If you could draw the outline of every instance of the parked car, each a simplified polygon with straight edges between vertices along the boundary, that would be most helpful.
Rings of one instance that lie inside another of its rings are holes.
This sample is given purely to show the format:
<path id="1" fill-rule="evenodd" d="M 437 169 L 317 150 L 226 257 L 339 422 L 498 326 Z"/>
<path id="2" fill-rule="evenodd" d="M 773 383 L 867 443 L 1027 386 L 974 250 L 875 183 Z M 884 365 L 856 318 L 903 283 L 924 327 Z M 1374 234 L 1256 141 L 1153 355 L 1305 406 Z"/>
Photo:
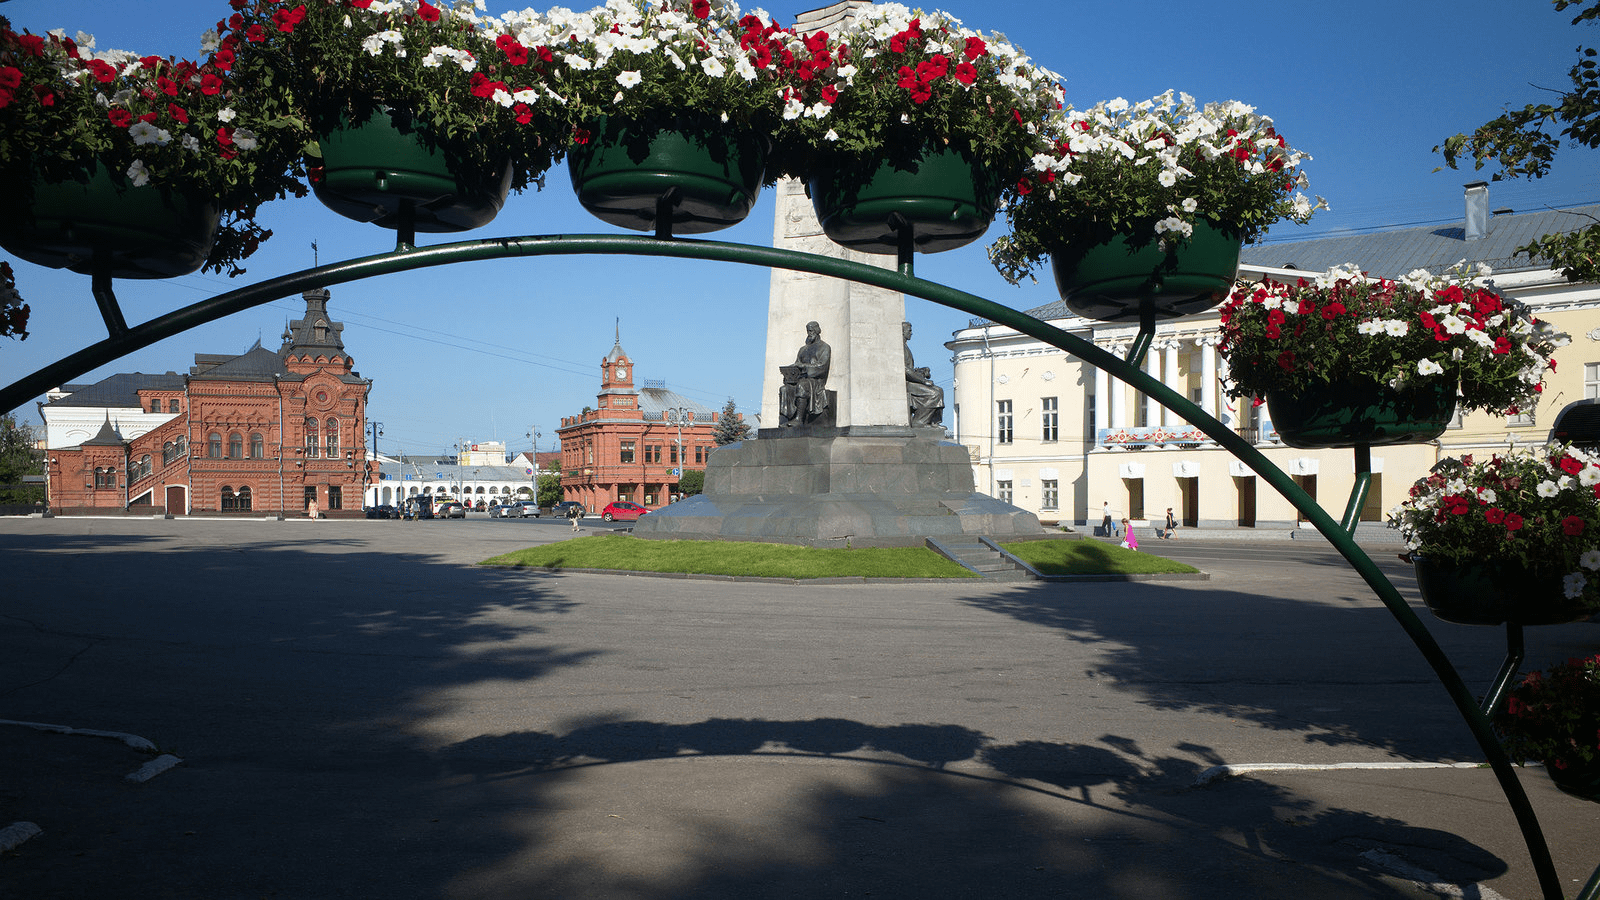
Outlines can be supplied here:
<path id="1" fill-rule="evenodd" d="M 386 504 L 375 506 L 365 508 L 366 519 L 396 519 L 400 518 L 400 514 L 396 507 Z"/>
<path id="2" fill-rule="evenodd" d="M 579 511 L 580 516 L 587 514 L 587 510 L 582 503 L 575 501 L 558 501 L 552 508 L 551 515 L 556 518 L 567 518 L 569 508 L 576 507 Z"/>
<path id="3" fill-rule="evenodd" d="M 487 510 L 490 517 L 495 518 L 511 517 L 520 515 L 520 509 L 515 502 L 508 502 L 504 503 L 494 503 L 489 505 Z"/>
<path id="4" fill-rule="evenodd" d="M 1567 442 L 1589 451 L 1600 450 L 1600 398 L 1579 399 L 1566 405 L 1556 416 L 1548 440 Z"/>
<path id="5" fill-rule="evenodd" d="M 512 505 L 506 515 L 518 517 L 540 517 L 542 511 L 537 502 L 533 500 L 521 500 Z"/>
<path id="6" fill-rule="evenodd" d="M 444 501 L 433 506 L 433 518 L 466 518 L 466 507 L 458 501 Z"/>
<path id="7" fill-rule="evenodd" d="M 619 520 L 624 521 L 635 521 L 641 516 L 649 512 L 648 508 L 626 501 L 616 501 L 606 505 L 602 512 L 602 519 L 607 522 Z"/>

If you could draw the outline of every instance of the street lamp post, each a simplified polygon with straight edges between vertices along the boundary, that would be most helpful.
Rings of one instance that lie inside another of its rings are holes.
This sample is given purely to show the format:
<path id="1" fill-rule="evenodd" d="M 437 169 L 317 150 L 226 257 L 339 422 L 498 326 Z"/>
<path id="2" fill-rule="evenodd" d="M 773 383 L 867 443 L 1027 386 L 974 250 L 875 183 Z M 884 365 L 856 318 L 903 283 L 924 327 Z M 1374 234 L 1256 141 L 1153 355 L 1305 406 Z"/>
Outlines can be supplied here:
<path id="1" fill-rule="evenodd" d="M 537 506 L 539 499 L 539 466 L 537 458 L 539 441 L 542 435 L 537 426 L 531 426 L 526 435 L 532 442 L 532 461 L 531 472 L 532 500 Z"/>
<path id="2" fill-rule="evenodd" d="M 372 434 L 372 456 L 366 461 L 368 483 L 372 484 L 374 493 L 371 505 L 375 506 L 379 504 L 381 493 L 381 484 L 373 484 L 371 476 L 374 463 L 378 465 L 379 479 L 381 483 L 381 463 L 377 463 L 378 451 L 378 437 L 383 435 L 383 423 L 372 420 L 369 424 Z"/>
<path id="3" fill-rule="evenodd" d="M 678 434 L 676 444 L 675 453 L 677 466 L 675 470 L 677 479 L 681 482 L 683 467 L 686 461 L 682 438 L 682 431 L 685 424 L 693 425 L 693 411 L 684 407 L 666 409 L 666 415 L 668 423 L 677 427 Z M 678 488 L 681 492 L 681 483 Z"/>

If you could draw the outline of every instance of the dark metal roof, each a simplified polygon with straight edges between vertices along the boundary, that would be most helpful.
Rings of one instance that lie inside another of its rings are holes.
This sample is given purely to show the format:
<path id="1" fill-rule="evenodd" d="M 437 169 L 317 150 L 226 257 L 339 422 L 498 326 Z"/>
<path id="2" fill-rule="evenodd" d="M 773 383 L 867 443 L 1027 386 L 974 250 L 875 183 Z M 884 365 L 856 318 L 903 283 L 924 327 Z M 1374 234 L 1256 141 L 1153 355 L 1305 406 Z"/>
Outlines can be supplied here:
<path id="1" fill-rule="evenodd" d="M 126 442 L 116 427 L 112 425 L 108 415 L 102 427 L 95 436 L 82 442 L 81 446 L 121 446 Z"/>
<path id="2" fill-rule="evenodd" d="M 669 389 L 648 387 L 639 391 L 639 407 L 646 421 L 664 421 L 666 409 L 683 408 L 692 411 L 695 423 L 704 425 L 712 423 L 712 410 Z"/>
<path id="3" fill-rule="evenodd" d="M 193 380 L 225 380 L 270 381 L 275 376 L 287 376 L 288 370 L 283 359 L 279 354 L 266 350 L 257 343 L 249 352 L 213 366 L 193 376 Z"/>
<path id="4" fill-rule="evenodd" d="M 1547 261 L 1516 254 L 1517 249 L 1547 234 L 1569 232 L 1600 222 L 1600 204 L 1566 209 L 1492 216 L 1488 223 L 1488 234 L 1479 240 L 1466 241 L 1464 225 L 1411 227 L 1357 235 L 1335 235 L 1301 241 L 1276 242 L 1245 246 L 1241 262 L 1246 265 L 1322 272 L 1336 265 L 1354 263 L 1370 275 L 1394 279 L 1420 268 L 1439 274 L 1464 261 L 1470 265 L 1487 264 L 1497 273 L 1546 269 Z"/>
<path id="5" fill-rule="evenodd" d="M 87 386 L 62 386 L 63 391 L 77 387 L 71 394 L 46 404 L 53 407 L 85 407 L 138 408 L 142 406 L 138 394 L 139 390 L 164 390 L 183 391 L 185 386 L 184 376 L 169 372 L 161 375 L 137 373 L 119 373 Z"/>

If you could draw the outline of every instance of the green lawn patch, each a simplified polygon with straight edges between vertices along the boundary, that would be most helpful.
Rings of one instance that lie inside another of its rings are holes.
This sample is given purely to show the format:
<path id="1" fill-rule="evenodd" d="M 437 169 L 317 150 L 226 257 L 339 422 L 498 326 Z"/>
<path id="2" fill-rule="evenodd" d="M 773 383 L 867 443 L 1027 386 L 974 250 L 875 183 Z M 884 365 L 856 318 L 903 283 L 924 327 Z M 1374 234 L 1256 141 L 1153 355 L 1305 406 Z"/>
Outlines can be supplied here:
<path id="1" fill-rule="evenodd" d="M 1038 540 L 1013 542 L 1000 545 L 1008 552 L 1028 563 L 1041 573 L 1047 575 L 1165 574 L 1200 572 L 1194 567 L 1147 553 L 1128 550 L 1112 544 L 1094 540 Z"/>
<path id="2" fill-rule="evenodd" d="M 975 578 L 976 574 L 926 548 L 886 548 L 828 549 L 750 542 L 645 540 L 625 535 L 603 535 L 579 538 L 504 554 L 485 561 L 481 565 L 512 567 L 570 568 L 803 579 L 846 577 L 899 578 Z"/>

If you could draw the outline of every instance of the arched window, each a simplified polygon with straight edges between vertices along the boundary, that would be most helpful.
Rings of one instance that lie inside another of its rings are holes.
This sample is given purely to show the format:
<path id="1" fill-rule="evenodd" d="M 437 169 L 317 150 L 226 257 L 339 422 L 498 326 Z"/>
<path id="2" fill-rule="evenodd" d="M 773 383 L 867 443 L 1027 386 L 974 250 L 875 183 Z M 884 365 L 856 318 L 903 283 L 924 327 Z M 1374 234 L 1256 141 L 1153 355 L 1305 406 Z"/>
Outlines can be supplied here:
<path id="1" fill-rule="evenodd" d="M 325 444 L 327 457 L 331 459 L 339 458 L 339 421 L 334 418 L 329 418 L 326 422 Z"/>
<path id="2" fill-rule="evenodd" d="M 263 436 L 259 432 L 250 434 L 250 457 L 258 459 L 264 458 L 264 443 Z"/>
<path id="3" fill-rule="evenodd" d="M 308 417 L 305 421 L 305 453 L 308 458 L 318 458 L 320 446 L 319 435 L 319 425 L 317 419 Z"/>
<path id="4" fill-rule="evenodd" d="M 117 487 L 116 480 L 116 469 L 109 467 L 101 467 L 94 470 L 94 487 L 97 489 L 113 489 Z"/>
<path id="5" fill-rule="evenodd" d="M 140 472 L 138 477 L 141 479 L 150 477 L 153 472 L 152 457 L 148 454 L 144 454 L 140 461 Z"/>
<path id="6" fill-rule="evenodd" d="M 162 456 L 163 454 L 163 465 L 165 466 L 170 464 L 176 456 L 176 448 L 174 442 L 168 441 L 163 444 Z"/>
<path id="7" fill-rule="evenodd" d="M 252 501 L 251 490 L 249 486 L 241 486 L 236 496 L 236 509 L 243 511 L 250 511 L 252 508 Z"/>
<path id="8" fill-rule="evenodd" d="M 240 433 L 231 433 L 228 439 L 228 457 L 231 459 L 238 459 L 243 457 L 243 441 Z"/>
<path id="9" fill-rule="evenodd" d="M 183 456 L 187 454 L 187 441 L 185 435 L 180 435 L 175 444 L 174 457 Z"/>
<path id="10" fill-rule="evenodd" d="M 219 489 L 220 509 L 223 511 L 234 511 L 237 507 L 237 498 L 231 486 L 225 485 Z"/>
<path id="11" fill-rule="evenodd" d="M 174 398 L 175 399 L 169 399 L 168 404 L 168 411 L 171 413 L 177 413 L 181 411 L 179 400 Z"/>
<path id="12" fill-rule="evenodd" d="M 210 433 L 208 436 L 208 447 L 207 454 L 209 458 L 222 458 L 222 439 L 219 433 Z"/>

